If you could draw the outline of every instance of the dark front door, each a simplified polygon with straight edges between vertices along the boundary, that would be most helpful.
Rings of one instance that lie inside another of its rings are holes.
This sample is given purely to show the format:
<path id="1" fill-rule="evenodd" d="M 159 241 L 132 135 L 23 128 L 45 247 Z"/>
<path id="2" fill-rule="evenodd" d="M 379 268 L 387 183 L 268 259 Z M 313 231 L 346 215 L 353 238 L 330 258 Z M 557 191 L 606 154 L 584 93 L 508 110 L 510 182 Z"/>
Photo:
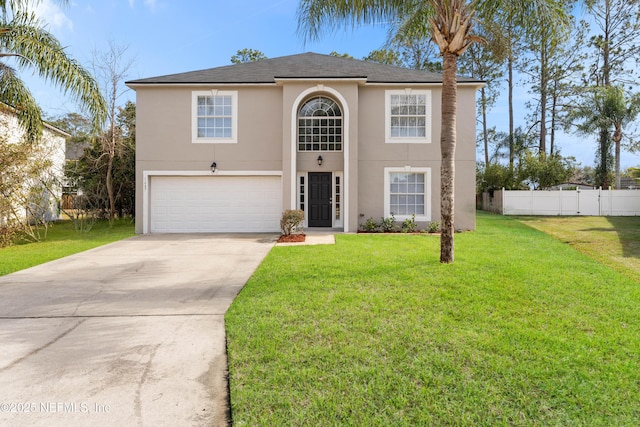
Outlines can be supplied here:
<path id="1" fill-rule="evenodd" d="M 308 174 L 309 186 L 309 206 L 308 227 L 332 227 L 332 173 L 310 173 Z"/>

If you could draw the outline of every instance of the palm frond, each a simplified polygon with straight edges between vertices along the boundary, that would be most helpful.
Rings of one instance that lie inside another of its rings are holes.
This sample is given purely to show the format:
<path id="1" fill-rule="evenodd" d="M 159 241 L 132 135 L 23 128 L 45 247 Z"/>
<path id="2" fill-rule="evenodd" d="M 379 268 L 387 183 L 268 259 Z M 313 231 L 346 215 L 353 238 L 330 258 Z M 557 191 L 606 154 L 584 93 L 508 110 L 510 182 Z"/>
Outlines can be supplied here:
<path id="1" fill-rule="evenodd" d="M 429 24 L 428 19 L 432 16 L 434 12 L 430 2 L 421 2 L 412 12 L 404 11 L 404 18 L 390 23 L 387 41 L 388 44 L 400 43 L 404 40 L 419 39 L 430 39 L 431 35 L 429 31 Z"/>
<path id="2" fill-rule="evenodd" d="M 298 22 L 297 33 L 306 40 L 318 40 L 326 32 L 332 32 L 340 28 L 354 28 L 360 25 L 373 24 L 386 24 L 410 15 L 408 11 L 414 10 L 424 1 L 416 0 L 301 0 L 297 12 Z"/>
<path id="3" fill-rule="evenodd" d="M 27 139 L 31 142 L 36 141 L 42 134 L 43 125 L 41 111 L 32 95 L 21 79 L 17 76 L 14 69 L 4 64 L 0 63 L 0 101 L 13 108 L 19 121 L 24 128 L 26 132 Z"/>
<path id="4" fill-rule="evenodd" d="M 484 39 L 472 34 L 475 13 L 474 2 L 468 3 L 467 0 L 451 0 L 447 1 L 433 1 L 434 14 L 429 18 L 430 30 L 434 41 L 439 47 L 442 54 L 446 52 L 452 53 L 458 56 L 462 54 L 471 44 L 484 41 Z"/>
<path id="5" fill-rule="evenodd" d="M 18 55 L 16 61 L 20 67 L 33 67 L 41 77 L 56 84 L 65 94 L 69 94 L 86 108 L 92 116 L 96 130 L 100 129 L 106 118 L 106 104 L 98 86 L 92 75 L 75 60 L 68 56 L 63 48 L 55 37 L 41 27 L 39 22 L 32 13 L 17 12 L 11 21 L 0 24 L 9 31 L 0 32 L 0 47 L 4 52 Z"/>
<path id="6" fill-rule="evenodd" d="M 42 2 L 44 0 L 0 0 L 0 10 L 6 15 L 7 10 L 11 10 L 15 12 L 19 11 L 23 11 L 27 10 L 30 6 L 34 6 Z M 57 4 L 66 5 L 70 2 L 67 0 L 57 0 Z"/>

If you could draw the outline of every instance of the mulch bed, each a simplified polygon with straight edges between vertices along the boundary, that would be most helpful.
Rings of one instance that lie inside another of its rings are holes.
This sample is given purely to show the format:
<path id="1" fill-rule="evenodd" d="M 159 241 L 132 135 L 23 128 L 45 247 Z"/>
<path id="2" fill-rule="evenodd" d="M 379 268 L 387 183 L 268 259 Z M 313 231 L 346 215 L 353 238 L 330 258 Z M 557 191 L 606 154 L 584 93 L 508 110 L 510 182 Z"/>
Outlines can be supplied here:
<path id="1" fill-rule="evenodd" d="M 295 243 L 304 242 L 306 237 L 305 234 L 290 234 L 292 235 L 284 236 L 286 235 L 281 235 L 277 242 L 280 243 Z"/>

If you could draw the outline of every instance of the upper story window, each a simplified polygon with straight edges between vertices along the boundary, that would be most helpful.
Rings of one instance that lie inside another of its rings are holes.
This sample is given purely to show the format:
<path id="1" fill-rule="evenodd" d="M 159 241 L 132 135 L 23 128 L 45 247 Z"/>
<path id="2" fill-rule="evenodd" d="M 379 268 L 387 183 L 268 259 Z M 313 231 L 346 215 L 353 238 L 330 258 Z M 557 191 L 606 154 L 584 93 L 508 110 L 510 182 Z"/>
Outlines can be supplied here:
<path id="1" fill-rule="evenodd" d="M 322 96 L 318 96 L 310 99 L 303 104 L 298 113 L 298 151 L 341 151 L 343 143 L 343 133 L 342 112 L 338 104 L 333 100 L 327 97 Z"/>
<path id="2" fill-rule="evenodd" d="M 192 92 L 192 142 L 197 143 L 237 143 L 237 92 L 233 91 L 225 91 L 211 90 L 209 91 L 196 91 Z"/>
<path id="3" fill-rule="evenodd" d="M 386 138 L 387 143 L 431 143 L 431 91 L 425 90 L 387 90 L 385 96 L 385 116 Z"/>

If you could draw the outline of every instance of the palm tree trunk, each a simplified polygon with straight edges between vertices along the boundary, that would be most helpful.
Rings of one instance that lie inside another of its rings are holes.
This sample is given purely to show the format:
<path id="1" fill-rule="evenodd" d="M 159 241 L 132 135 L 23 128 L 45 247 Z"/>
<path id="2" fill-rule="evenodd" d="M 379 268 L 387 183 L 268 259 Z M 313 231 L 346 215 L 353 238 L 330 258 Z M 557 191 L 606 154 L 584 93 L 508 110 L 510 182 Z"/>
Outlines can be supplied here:
<path id="1" fill-rule="evenodd" d="M 454 259 L 454 194 L 455 172 L 456 126 L 457 92 L 457 83 L 456 79 L 457 69 L 457 55 L 445 51 L 443 58 L 442 114 L 441 135 L 441 248 L 440 263 L 452 263 Z"/>
<path id="2" fill-rule="evenodd" d="M 621 172 L 620 163 L 621 147 L 620 142 L 616 141 L 615 144 L 615 187 L 616 189 L 620 189 L 621 185 Z"/>
<path id="3" fill-rule="evenodd" d="M 609 180 L 610 166 L 610 153 L 609 132 L 607 128 L 601 128 L 599 133 L 600 141 L 600 163 L 597 167 L 596 172 L 596 184 L 600 186 L 603 189 L 609 189 L 610 185 Z"/>

